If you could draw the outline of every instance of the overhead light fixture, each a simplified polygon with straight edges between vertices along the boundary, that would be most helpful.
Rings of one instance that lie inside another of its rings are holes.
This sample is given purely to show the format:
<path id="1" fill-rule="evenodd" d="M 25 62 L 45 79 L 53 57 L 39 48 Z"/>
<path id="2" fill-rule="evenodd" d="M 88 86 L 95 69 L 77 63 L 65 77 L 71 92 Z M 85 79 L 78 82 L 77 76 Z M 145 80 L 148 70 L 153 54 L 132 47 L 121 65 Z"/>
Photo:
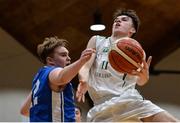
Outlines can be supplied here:
<path id="1" fill-rule="evenodd" d="M 94 19 L 94 24 L 90 26 L 90 29 L 93 31 L 101 31 L 105 29 L 105 25 L 103 24 L 102 23 L 102 15 L 100 11 L 99 10 L 98 8 L 93 15 Z"/>

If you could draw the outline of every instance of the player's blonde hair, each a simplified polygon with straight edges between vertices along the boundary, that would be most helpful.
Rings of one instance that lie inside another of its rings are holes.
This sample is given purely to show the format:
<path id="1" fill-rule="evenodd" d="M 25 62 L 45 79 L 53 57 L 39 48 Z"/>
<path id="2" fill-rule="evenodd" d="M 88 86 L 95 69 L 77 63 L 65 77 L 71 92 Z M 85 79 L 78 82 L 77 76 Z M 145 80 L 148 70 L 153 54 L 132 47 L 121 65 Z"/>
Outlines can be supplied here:
<path id="1" fill-rule="evenodd" d="M 37 53 L 41 61 L 45 64 L 46 64 L 46 58 L 51 55 L 56 47 L 60 46 L 65 47 L 67 43 L 67 40 L 63 39 L 59 39 L 56 35 L 55 37 L 47 37 L 45 38 L 43 43 L 38 45 L 37 48 Z"/>

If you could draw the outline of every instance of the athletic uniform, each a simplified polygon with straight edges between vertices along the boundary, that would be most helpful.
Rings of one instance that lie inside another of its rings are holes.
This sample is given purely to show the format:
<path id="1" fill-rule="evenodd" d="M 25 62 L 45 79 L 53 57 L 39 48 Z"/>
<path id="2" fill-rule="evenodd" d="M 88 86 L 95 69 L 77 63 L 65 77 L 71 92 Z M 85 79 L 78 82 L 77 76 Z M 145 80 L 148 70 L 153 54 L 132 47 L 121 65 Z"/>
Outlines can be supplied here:
<path id="1" fill-rule="evenodd" d="M 89 87 L 88 91 L 90 96 L 94 103 L 94 107 L 88 112 L 87 117 L 87 121 L 91 122 L 92 121 L 99 121 L 103 122 L 107 121 L 111 122 L 128 121 L 140 121 L 141 118 L 147 117 L 163 111 L 165 111 L 164 110 L 155 105 L 151 102 L 148 100 L 144 100 L 143 98 L 138 92 L 135 88 L 137 77 L 126 74 L 121 73 L 123 74 L 118 73 L 114 70 L 112 68 L 108 62 L 108 51 L 109 53 L 111 43 L 110 38 L 100 37 L 102 36 L 97 36 L 96 39 L 96 58 L 90 70 L 89 80 L 88 81 Z"/>
<path id="2" fill-rule="evenodd" d="M 49 74 L 55 67 L 49 66 L 45 66 L 41 68 L 36 75 L 33 81 L 32 90 L 32 105 L 30 109 L 30 121 L 33 122 L 75 122 L 75 108 L 73 91 L 71 83 L 68 83 L 65 87 L 63 91 L 59 92 L 55 92 L 50 89 L 49 84 Z"/>

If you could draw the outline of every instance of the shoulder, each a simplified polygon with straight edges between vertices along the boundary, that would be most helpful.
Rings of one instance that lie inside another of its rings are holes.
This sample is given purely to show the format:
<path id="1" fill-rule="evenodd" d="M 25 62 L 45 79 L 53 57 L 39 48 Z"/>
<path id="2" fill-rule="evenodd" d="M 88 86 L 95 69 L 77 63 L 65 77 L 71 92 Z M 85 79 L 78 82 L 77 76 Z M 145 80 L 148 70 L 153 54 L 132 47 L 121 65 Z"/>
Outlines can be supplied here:
<path id="1" fill-rule="evenodd" d="M 48 66 L 44 66 L 39 70 L 44 71 L 51 71 L 57 67 L 53 66 L 50 66 L 46 65 Z"/>
<path id="2" fill-rule="evenodd" d="M 53 75 L 53 77 L 58 75 L 59 73 L 60 72 L 61 72 L 63 68 L 59 67 L 55 67 L 53 68 L 52 68 L 49 74 L 49 77 L 52 77 Z"/>
<path id="3" fill-rule="evenodd" d="M 62 73 L 63 68 L 59 67 L 58 67 L 54 68 L 54 69 L 50 71 L 48 78 L 49 78 L 49 84 L 51 89 L 55 91 L 59 91 L 63 89 L 64 87 L 64 85 L 60 85 L 58 84 L 60 80 L 59 78 L 61 71 Z"/>
<path id="4" fill-rule="evenodd" d="M 40 77 L 45 77 L 49 75 L 56 67 L 52 66 L 44 66 L 40 68 L 34 78 L 35 80 L 36 78 L 42 76 Z"/>
<path id="5" fill-rule="evenodd" d="M 87 48 L 96 48 L 97 42 L 101 41 L 105 39 L 106 39 L 106 37 L 97 35 L 95 35 L 91 37 L 88 43 Z"/>
<path id="6" fill-rule="evenodd" d="M 104 36 L 97 35 L 96 38 L 96 40 L 103 40 L 107 38 Z"/>
<path id="7" fill-rule="evenodd" d="M 105 36 L 101 36 L 97 35 L 96 38 L 96 45 L 97 45 L 103 41 L 103 43 L 106 38 Z"/>
<path id="8" fill-rule="evenodd" d="M 87 47 L 88 48 L 95 48 L 96 46 L 96 36 L 92 36 L 88 42 Z"/>

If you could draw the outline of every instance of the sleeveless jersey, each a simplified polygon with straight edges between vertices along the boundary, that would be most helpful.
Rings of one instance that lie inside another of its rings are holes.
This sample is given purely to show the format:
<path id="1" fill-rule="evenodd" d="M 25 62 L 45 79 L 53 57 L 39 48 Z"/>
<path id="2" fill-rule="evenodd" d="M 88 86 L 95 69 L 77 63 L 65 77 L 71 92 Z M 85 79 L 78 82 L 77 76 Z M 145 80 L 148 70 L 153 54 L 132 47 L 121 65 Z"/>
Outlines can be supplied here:
<path id="1" fill-rule="evenodd" d="M 75 108 L 73 91 L 72 84 L 70 83 L 68 83 L 65 87 L 63 91 L 57 92 L 52 91 L 49 86 L 49 73 L 56 67 L 48 66 L 43 66 L 38 72 L 34 78 L 32 86 L 32 105 L 30 109 L 30 122 L 75 122 Z"/>
<path id="2" fill-rule="evenodd" d="M 96 41 L 96 57 L 94 62 L 90 70 L 88 82 L 89 87 L 88 91 L 90 96 L 94 103 L 94 105 L 89 111 L 87 115 L 87 121 L 90 122 L 126 122 L 124 121 L 133 122 L 141 122 L 140 118 L 151 116 L 160 112 L 164 111 L 164 110 L 154 104 L 150 101 L 143 98 L 135 88 L 136 83 L 137 81 L 137 77 L 122 73 L 119 73 L 114 70 L 111 66 L 108 61 L 108 51 L 109 53 L 111 47 L 111 43 L 110 38 L 100 37 L 102 36 L 97 36 Z"/>
<path id="3" fill-rule="evenodd" d="M 136 77 L 121 73 L 117 73 L 110 65 L 108 61 L 108 53 L 110 49 L 111 45 L 110 39 L 108 38 L 97 36 L 96 41 L 96 58 L 90 70 L 90 74 L 88 83 L 89 83 L 90 88 L 89 89 L 89 93 L 91 97 L 95 104 L 98 104 L 102 102 L 104 97 L 105 99 L 106 100 L 114 96 L 117 96 L 123 93 L 126 89 L 131 88 L 135 88 L 135 86 L 137 79 Z"/>

